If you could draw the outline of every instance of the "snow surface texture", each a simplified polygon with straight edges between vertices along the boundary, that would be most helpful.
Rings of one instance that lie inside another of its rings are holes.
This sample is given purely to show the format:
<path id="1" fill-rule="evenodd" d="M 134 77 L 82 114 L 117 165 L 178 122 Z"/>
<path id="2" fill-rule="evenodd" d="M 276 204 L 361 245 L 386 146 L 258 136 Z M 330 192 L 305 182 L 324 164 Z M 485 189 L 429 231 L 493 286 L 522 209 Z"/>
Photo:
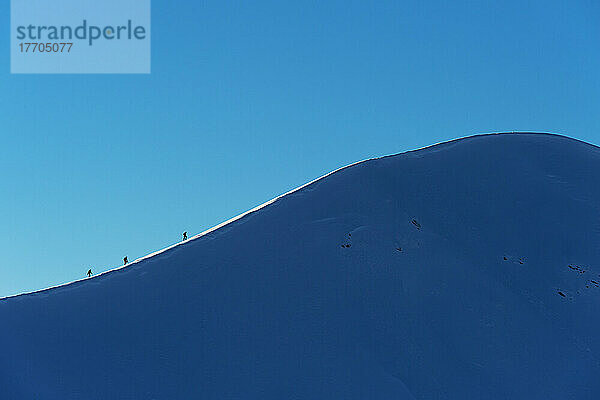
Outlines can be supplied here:
<path id="1" fill-rule="evenodd" d="M 599 399 L 600 387 L 600 148 L 571 139 L 547 134 L 498 134 L 469 137 L 403 154 L 366 161 L 336 171 L 227 224 L 123 268 L 60 287 L 0 300 L 0 399 L 537 399 Z"/>

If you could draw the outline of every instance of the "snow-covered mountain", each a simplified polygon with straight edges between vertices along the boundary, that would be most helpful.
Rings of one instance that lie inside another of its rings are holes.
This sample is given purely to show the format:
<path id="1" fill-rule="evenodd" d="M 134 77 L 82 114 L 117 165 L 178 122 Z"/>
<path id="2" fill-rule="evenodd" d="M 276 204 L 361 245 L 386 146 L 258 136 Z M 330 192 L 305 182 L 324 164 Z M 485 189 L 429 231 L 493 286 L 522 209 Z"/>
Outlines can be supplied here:
<path id="1" fill-rule="evenodd" d="M 600 399 L 600 148 L 568 138 L 544 134 L 495 134 L 465 138 L 406 153 L 362 162 L 339 170 L 195 238 L 106 274 L 46 290 L 0 300 L 0 399 L 220 399 Z"/>

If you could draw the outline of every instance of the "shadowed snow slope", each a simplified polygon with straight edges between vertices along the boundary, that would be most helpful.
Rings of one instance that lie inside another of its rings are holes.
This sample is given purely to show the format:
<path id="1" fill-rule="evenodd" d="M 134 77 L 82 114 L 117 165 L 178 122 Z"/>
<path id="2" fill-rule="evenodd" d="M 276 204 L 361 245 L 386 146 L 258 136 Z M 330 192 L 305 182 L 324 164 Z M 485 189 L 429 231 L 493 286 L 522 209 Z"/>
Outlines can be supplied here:
<path id="1" fill-rule="evenodd" d="M 121 269 L 61 287 L 0 300 L 0 399 L 9 399 L 421 399 L 596 399 L 600 398 L 600 148 L 564 137 L 544 134 L 496 134 L 466 138 L 398 155 L 362 162 L 337 171 L 216 230 Z"/>

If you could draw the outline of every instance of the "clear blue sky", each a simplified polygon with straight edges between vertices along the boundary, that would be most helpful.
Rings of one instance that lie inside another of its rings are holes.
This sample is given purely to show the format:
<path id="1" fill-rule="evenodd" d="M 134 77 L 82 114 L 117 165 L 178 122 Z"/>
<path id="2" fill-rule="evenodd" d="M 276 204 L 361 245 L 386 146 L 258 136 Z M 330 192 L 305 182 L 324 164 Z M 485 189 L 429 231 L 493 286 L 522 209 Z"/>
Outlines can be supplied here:
<path id="1" fill-rule="evenodd" d="M 380 1 L 241 2 L 152 0 L 152 75 L 9 75 L 9 1 L 0 6 L 5 27 L 0 46 L 4 61 L 0 79 L 0 296 L 37 289 L 83 277 L 90 266 L 96 273 L 118 266 L 125 255 L 131 260 L 179 241 L 182 231 L 195 234 L 340 166 L 371 157 L 395 153 L 474 133 L 521 130 L 558 132 L 600 145 L 600 3 L 589 1 L 420 2 Z"/>

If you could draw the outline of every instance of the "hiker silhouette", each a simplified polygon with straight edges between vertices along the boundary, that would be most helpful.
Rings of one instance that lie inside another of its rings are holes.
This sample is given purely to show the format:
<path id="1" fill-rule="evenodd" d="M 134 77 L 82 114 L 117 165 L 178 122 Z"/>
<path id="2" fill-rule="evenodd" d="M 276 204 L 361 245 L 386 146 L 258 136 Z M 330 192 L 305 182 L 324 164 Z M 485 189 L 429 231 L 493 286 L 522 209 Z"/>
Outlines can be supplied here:
<path id="1" fill-rule="evenodd" d="M 183 235 L 183 239 L 184 241 L 187 240 L 187 232 L 184 232 Z"/>
<path id="2" fill-rule="evenodd" d="M 92 273 L 92 271 L 90 268 L 87 273 L 87 276 L 90 277 L 91 277 Z"/>
<path id="3" fill-rule="evenodd" d="M 128 258 L 126 255 L 123 259 L 124 263 L 125 266 L 128 262 Z"/>

